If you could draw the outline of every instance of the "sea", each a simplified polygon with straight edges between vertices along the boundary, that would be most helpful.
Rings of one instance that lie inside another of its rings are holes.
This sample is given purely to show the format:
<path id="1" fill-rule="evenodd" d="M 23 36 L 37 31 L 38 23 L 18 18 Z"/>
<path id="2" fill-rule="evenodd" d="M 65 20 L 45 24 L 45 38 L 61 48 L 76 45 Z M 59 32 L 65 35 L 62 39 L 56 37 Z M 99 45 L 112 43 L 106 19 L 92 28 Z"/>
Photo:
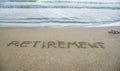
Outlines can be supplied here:
<path id="1" fill-rule="evenodd" d="M 60 2 L 48 1 L 46 2 L 0 2 L 0 27 L 31 27 L 48 26 L 84 26 L 86 27 L 91 26 L 95 26 L 108 25 L 108 26 L 112 24 L 112 26 L 120 26 L 120 2 L 73 2 Z"/>

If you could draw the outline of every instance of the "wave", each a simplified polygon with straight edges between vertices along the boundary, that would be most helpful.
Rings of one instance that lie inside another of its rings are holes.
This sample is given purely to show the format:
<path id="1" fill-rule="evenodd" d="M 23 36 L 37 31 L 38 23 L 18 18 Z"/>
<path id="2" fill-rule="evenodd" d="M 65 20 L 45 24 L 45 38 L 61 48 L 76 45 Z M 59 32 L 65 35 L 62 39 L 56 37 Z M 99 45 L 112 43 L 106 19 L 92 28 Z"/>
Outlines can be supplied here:
<path id="1" fill-rule="evenodd" d="M 96 24 L 103 24 L 108 23 L 119 22 L 120 20 L 119 19 L 115 20 L 110 20 L 112 21 L 108 20 L 96 21 L 90 21 L 92 20 L 86 21 L 81 21 L 80 19 L 74 18 L 0 18 L 0 23 L 76 23 L 89 24 L 89 23 Z"/>
<path id="2" fill-rule="evenodd" d="M 61 24 L 57 23 L 40 23 L 42 24 L 34 23 L 23 23 L 25 24 L 21 23 L 0 23 L 0 27 L 26 27 L 24 28 L 31 27 L 56 27 L 54 28 L 59 27 L 112 27 L 113 26 L 120 27 L 120 22 L 116 22 L 114 23 L 99 24 L 89 24 L 91 23 L 87 24 L 84 24 L 80 23 L 76 24 L 72 23 L 64 24 L 66 23 Z"/>
<path id="3" fill-rule="evenodd" d="M 119 3 L 115 3 L 113 2 L 114 3 L 110 2 L 111 3 L 107 2 L 108 3 L 100 2 L 41 2 L 39 3 L 35 2 L 37 3 L 33 2 L 0 2 L 0 8 L 82 8 L 97 9 L 120 9 L 120 3 L 118 2 Z"/>

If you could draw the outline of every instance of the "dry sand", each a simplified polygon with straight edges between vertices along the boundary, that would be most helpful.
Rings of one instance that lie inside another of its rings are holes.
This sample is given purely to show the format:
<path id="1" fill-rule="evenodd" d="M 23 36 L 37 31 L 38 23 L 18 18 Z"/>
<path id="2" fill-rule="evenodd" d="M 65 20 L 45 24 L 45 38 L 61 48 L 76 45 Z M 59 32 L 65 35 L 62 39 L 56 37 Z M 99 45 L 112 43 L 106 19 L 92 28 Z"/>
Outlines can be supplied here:
<path id="1" fill-rule="evenodd" d="M 65 28 L 67 27 L 61 28 L 56 28 L 45 27 L 41 28 L 0 28 L 0 71 L 120 71 L 120 34 L 111 34 L 107 32 L 111 30 L 116 30 L 120 31 L 120 27 L 111 27 L 91 28 Z M 76 44 L 71 45 L 71 46 L 69 49 L 67 46 L 67 42 L 76 42 L 84 42 L 86 43 L 82 46 L 87 47 L 85 48 L 80 47 L 79 49 L 76 45 Z M 101 42 L 104 47 L 105 48 L 100 47 L 97 43 L 97 46 L 91 46 L 87 44 L 93 44 L 97 42 Z M 61 45 L 63 48 L 58 47 L 58 45 L 57 41 L 61 41 L 65 43 L 64 45 Z M 35 47 L 32 46 L 35 45 L 34 41 L 42 41 Z M 47 46 L 48 42 L 55 42 L 49 45 L 51 45 L 52 46 L 48 48 Z M 42 48 L 42 42 L 45 42 L 45 46 L 47 47 Z M 16 45 L 12 44 L 8 45 L 13 41 L 15 41 Z M 30 42 L 25 42 L 25 41 L 29 41 Z"/>

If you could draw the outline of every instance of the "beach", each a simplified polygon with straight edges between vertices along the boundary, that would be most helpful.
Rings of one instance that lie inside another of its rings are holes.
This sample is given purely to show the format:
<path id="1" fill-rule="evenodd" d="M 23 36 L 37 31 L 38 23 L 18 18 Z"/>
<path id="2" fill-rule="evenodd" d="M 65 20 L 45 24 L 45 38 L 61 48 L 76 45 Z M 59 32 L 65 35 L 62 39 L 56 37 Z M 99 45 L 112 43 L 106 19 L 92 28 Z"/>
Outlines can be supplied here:
<path id="1" fill-rule="evenodd" d="M 100 0 L 102 1 L 94 0 L 40 0 L 1 0 L 0 3 L 0 71 L 120 71 L 120 1 L 116 0 Z"/>
<path id="2" fill-rule="evenodd" d="M 45 26 L 47 27 L 34 27 L 24 28 L 26 27 L 20 28 L 9 28 L 0 28 L 0 71 L 120 71 L 120 34 L 113 34 L 108 32 L 112 30 L 119 31 L 120 31 L 120 27 L 113 26 L 107 27 L 49 27 Z"/>

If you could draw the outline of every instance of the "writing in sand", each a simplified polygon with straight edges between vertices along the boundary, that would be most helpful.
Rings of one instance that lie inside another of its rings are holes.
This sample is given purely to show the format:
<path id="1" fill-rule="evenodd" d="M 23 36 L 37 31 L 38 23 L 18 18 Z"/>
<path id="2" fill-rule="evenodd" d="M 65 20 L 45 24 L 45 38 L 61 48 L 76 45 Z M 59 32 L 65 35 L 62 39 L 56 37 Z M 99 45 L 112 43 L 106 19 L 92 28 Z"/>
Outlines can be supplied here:
<path id="1" fill-rule="evenodd" d="M 62 41 L 58 40 L 56 41 L 12 41 L 7 44 L 8 47 L 14 47 L 12 46 L 19 47 L 32 47 L 37 48 L 35 47 L 46 48 L 74 48 L 72 47 L 79 48 L 105 48 L 104 45 L 104 43 L 102 42 L 95 42 L 89 43 L 91 42 L 77 41 Z"/>

